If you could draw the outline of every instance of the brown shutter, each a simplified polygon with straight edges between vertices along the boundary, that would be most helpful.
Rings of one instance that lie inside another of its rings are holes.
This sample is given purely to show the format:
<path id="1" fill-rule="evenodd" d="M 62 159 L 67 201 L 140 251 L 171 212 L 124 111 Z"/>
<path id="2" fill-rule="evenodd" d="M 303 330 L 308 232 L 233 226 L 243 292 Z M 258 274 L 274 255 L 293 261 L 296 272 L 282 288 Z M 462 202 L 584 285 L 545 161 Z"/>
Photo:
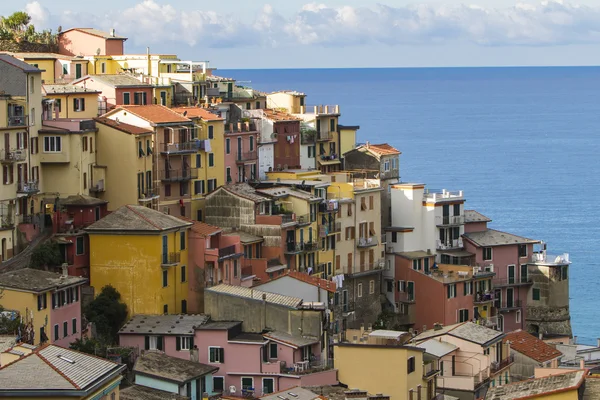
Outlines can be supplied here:
<path id="1" fill-rule="evenodd" d="M 347 257 L 348 271 L 349 272 L 351 272 L 352 268 L 353 253 L 348 253 Z"/>
<path id="2" fill-rule="evenodd" d="M 373 210 L 374 206 L 374 200 L 372 195 L 370 196 L 369 197 L 369 209 L 372 210 Z"/>
<path id="3" fill-rule="evenodd" d="M 336 255 L 336 269 L 340 269 L 341 265 L 341 257 L 340 255 Z"/>
<path id="4" fill-rule="evenodd" d="M 369 236 L 375 236 L 374 223 L 375 222 L 369 222 Z"/>
<path id="5" fill-rule="evenodd" d="M 352 216 L 352 204 L 348 204 L 348 210 L 347 214 L 348 216 Z"/>
<path id="6" fill-rule="evenodd" d="M 351 227 L 351 239 L 355 239 L 355 227 Z"/>
<path id="7" fill-rule="evenodd" d="M 28 147 L 28 136 L 27 132 L 24 132 L 23 134 L 24 138 L 24 142 L 23 144 L 25 149 L 29 148 Z"/>

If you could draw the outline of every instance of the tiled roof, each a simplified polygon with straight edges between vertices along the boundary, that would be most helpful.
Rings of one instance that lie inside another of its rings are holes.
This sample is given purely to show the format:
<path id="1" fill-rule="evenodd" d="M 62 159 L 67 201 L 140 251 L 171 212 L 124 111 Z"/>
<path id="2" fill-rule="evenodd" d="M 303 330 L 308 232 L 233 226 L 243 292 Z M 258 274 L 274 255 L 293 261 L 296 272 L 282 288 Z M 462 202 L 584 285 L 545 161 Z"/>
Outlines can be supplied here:
<path id="1" fill-rule="evenodd" d="M 314 196 L 310 193 L 305 191 L 293 189 L 293 188 L 282 186 L 275 187 L 256 189 L 256 193 L 263 193 L 270 196 L 278 197 L 291 196 L 309 201 L 317 201 L 322 200 L 318 197 Z"/>
<path id="2" fill-rule="evenodd" d="M 153 132 L 152 130 L 116 121 L 105 117 L 99 117 L 94 120 L 99 123 L 113 128 L 120 131 L 134 135 L 152 134 Z"/>
<path id="3" fill-rule="evenodd" d="M 266 118 L 276 122 L 281 121 L 300 121 L 301 119 L 294 116 L 286 112 L 281 111 L 273 109 L 263 109 L 263 113 L 265 117 Z"/>
<path id="4" fill-rule="evenodd" d="M 212 366 L 189 360 L 182 359 L 166 355 L 160 352 L 146 352 L 137 359 L 133 369 L 135 373 L 139 373 L 152 376 L 179 383 L 185 383 L 191 380 L 199 378 L 205 375 L 218 370 L 218 367 Z"/>
<path id="5" fill-rule="evenodd" d="M 35 269 L 26 268 L 7 272 L 0 274 L 0 287 L 17 289 L 39 293 L 47 291 L 54 288 L 58 288 L 85 283 L 88 279 L 74 276 L 69 276 L 63 277 L 61 273 L 56 273 Z"/>
<path id="6" fill-rule="evenodd" d="M 227 236 L 239 236 L 240 238 L 240 242 L 244 244 L 254 243 L 264 241 L 264 237 L 254 235 L 244 231 L 237 230 L 235 231 L 231 231 L 224 234 Z"/>
<path id="7" fill-rule="evenodd" d="M 101 93 L 101 91 L 86 88 L 82 86 L 75 85 L 69 84 L 45 84 L 42 86 L 43 92 L 48 95 L 57 94 L 87 93 L 93 94 L 96 93 Z"/>
<path id="8" fill-rule="evenodd" d="M 110 74 L 92 75 L 88 75 L 74 81 L 73 83 L 79 83 L 89 79 L 91 81 L 97 81 L 101 83 L 115 88 L 124 87 L 152 87 L 152 85 L 145 83 L 141 81 L 137 78 L 131 75 L 124 73 L 118 74 Z"/>
<path id="9" fill-rule="evenodd" d="M 189 400 L 190 398 L 185 396 L 148 387 L 134 384 L 134 385 L 128 387 L 120 390 L 119 396 L 121 400 Z"/>
<path id="10" fill-rule="evenodd" d="M 216 321 L 214 322 L 210 322 L 200 326 L 201 327 L 197 327 L 197 330 L 228 330 L 238 326 L 242 324 L 242 322 L 240 321 Z"/>
<path id="11" fill-rule="evenodd" d="M 33 73 L 37 72 L 41 73 L 42 70 L 32 65 L 18 59 L 10 55 L 6 54 L 0 54 L 0 62 L 4 62 L 20 69 L 25 72 L 29 72 Z"/>
<path id="12" fill-rule="evenodd" d="M 47 345 L 36 349 L 30 354 L 0 368 L 0 379 L 3 383 L 1 389 L 26 390 L 85 390 L 100 380 L 105 379 L 121 371 L 126 367 L 102 358 L 53 345 Z"/>
<path id="13" fill-rule="evenodd" d="M 187 314 L 183 315 L 135 315 L 119 330 L 119 334 L 146 334 L 150 333 L 154 334 L 171 335 L 193 335 L 196 328 L 205 324 L 209 321 L 209 316 L 202 314 Z"/>
<path id="14" fill-rule="evenodd" d="M 271 201 L 271 197 L 264 196 L 257 193 L 255 188 L 246 183 L 237 183 L 223 186 L 221 188 L 231 193 L 255 202 L 256 203 L 267 201 Z"/>
<path id="15" fill-rule="evenodd" d="M 201 236 L 201 237 L 205 237 L 213 235 L 222 231 L 221 228 L 188 218 L 184 217 L 179 217 L 182 221 L 188 222 L 192 224 L 190 228 L 191 231 Z"/>
<path id="16" fill-rule="evenodd" d="M 585 370 L 555 375 L 536 379 L 532 379 L 495 387 L 490 387 L 485 397 L 485 400 L 508 400 L 539 397 L 546 396 L 559 391 L 572 390 L 579 388 L 585 379 Z"/>
<path id="17" fill-rule="evenodd" d="M 107 32 L 93 28 L 72 28 L 62 32 L 61 34 L 74 30 L 90 34 L 91 35 L 99 37 L 106 39 L 115 39 L 124 40 L 128 39 L 126 37 L 118 36 L 117 35 L 113 36 L 108 32 Z"/>
<path id="18" fill-rule="evenodd" d="M 329 397 L 322 397 L 315 393 L 307 389 L 297 386 L 288 389 L 266 395 L 262 397 L 259 397 L 259 399 L 264 400 L 283 400 L 281 399 L 290 400 L 313 400 L 325 398 Z"/>
<path id="19" fill-rule="evenodd" d="M 505 342 L 510 341 L 511 349 L 520 353 L 538 362 L 543 363 L 554 359 L 563 355 L 560 351 L 534 336 L 523 330 L 518 330 L 513 332 L 507 333 L 503 341 Z"/>
<path id="20" fill-rule="evenodd" d="M 332 293 L 336 293 L 336 286 L 335 282 L 327 280 L 313 276 L 297 271 L 288 271 L 287 274 L 281 275 L 270 280 L 261 285 L 256 286 L 259 287 L 270 282 L 287 277 L 295 279 L 309 284 L 318 287 L 322 288 Z"/>
<path id="21" fill-rule="evenodd" d="M 107 204 L 108 201 L 89 196 L 83 195 L 71 195 L 65 199 L 61 199 L 60 202 L 61 205 L 84 206 L 93 206 Z"/>
<path id="22" fill-rule="evenodd" d="M 432 329 L 423 332 L 413 339 L 418 343 L 431 338 L 445 335 L 449 335 L 475 343 L 482 345 L 489 343 L 489 342 L 503 338 L 504 333 L 470 322 L 464 322 L 462 323 L 445 326 L 438 330 Z"/>
<path id="23" fill-rule="evenodd" d="M 466 210 L 464 211 L 465 219 L 465 223 L 482 222 L 491 222 L 492 220 L 484 215 L 474 210 Z"/>
<path id="24" fill-rule="evenodd" d="M 387 143 L 379 144 L 373 144 L 367 143 L 367 144 L 359 146 L 358 149 L 365 149 L 372 153 L 382 156 L 389 155 L 397 155 L 401 154 L 401 152 Z"/>
<path id="25" fill-rule="evenodd" d="M 302 299 L 295 297 L 281 295 L 244 287 L 234 286 L 223 284 L 205 289 L 205 292 L 211 292 L 237 297 L 251 299 L 259 301 L 263 301 L 263 295 L 266 296 L 264 300 L 268 303 L 284 306 L 291 308 L 298 308 L 302 303 Z"/>
<path id="26" fill-rule="evenodd" d="M 319 343 L 319 339 L 314 337 L 309 337 L 293 336 L 285 332 L 276 331 L 273 331 L 263 334 L 264 338 L 273 340 L 278 341 L 296 348 L 307 346 Z"/>
<path id="27" fill-rule="evenodd" d="M 123 105 L 115 110 L 124 109 L 133 114 L 152 123 L 158 124 L 165 123 L 188 123 L 192 120 L 186 118 L 166 107 L 161 105 Z"/>
<path id="28" fill-rule="evenodd" d="M 86 230 L 93 232 L 112 231 L 154 231 L 158 232 L 171 229 L 191 226 L 191 223 L 185 222 L 178 218 L 147 207 L 134 205 L 127 205 L 120 208 L 89 226 Z"/>
<path id="29" fill-rule="evenodd" d="M 198 107 L 175 107 L 171 109 L 177 113 L 182 115 L 186 112 L 186 117 L 190 118 L 195 117 L 200 118 L 207 121 L 221 121 L 225 119 L 215 114 L 204 108 Z"/>
<path id="30" fill-rule="evenodd" d="M 479 246 L 484 247 L 517 244 L 529 244 L 538 243 L 541 241 L 534 240 L 508 233 L 492 229 L 488 229 L 484 231 L 466 233 L 462 236 Z"/>

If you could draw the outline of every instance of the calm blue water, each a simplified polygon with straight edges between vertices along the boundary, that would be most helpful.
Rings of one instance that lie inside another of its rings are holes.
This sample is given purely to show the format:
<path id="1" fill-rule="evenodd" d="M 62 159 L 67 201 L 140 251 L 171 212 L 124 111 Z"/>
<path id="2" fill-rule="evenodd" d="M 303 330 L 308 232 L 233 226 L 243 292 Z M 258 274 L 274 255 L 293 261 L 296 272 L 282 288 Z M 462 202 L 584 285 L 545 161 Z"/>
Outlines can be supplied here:
<path id="1" fill-rule="evenodd" d="M 546 68 L 348 69 L 283 70 L 219 70 L 217 74 L 251 81 L 254 88 L 265 91 L 292 89 L 308 93 L 307 104 L 339 104 L 342 112 L 341 124 L 361 126 L 358 141 L 388 142 L 403 152 L 400 163 L 402 180 L 428 183 L 429 188 L 465 189 L 468 208 L 476 209 L 493 219 L 491 227 L 548 242 L 549 254 L 568 252 L 573 262 L 570 273 L 571 316 L 573 329 L 580 342 L 594 343 L 600 335 L 600 312 L 594 299 L 600 292 L 600 270 L 595 251 L 600 237 L 600 188 L 599 184 L 600 168 L 600 67 L 551 67 Z"/>

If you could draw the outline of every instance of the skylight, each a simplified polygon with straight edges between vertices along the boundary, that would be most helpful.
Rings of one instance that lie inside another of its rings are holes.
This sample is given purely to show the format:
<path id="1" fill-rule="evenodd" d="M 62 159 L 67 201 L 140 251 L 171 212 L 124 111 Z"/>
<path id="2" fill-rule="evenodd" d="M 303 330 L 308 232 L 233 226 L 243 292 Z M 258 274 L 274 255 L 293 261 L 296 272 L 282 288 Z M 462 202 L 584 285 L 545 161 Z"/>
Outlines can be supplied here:
<path id="1" fill-rule="evenodd" d="M 67 362 L 71 364 L 75 364 L 75 361 L 72 360 L 61 355 L 58 355 L 57 357 L 62 360 Z"/>

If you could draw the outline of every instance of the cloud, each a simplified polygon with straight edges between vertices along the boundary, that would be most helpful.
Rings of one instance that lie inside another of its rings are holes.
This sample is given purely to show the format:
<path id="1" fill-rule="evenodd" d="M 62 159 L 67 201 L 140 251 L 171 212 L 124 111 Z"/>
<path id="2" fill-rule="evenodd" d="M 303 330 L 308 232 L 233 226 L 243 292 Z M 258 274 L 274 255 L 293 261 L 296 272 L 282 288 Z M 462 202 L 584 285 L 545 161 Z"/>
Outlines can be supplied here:
<path id="1" fill-rule="evenodd" d="M 550 46 L 554 45 L 600 43 L 600 7 L 590 7 L 564 1 L 543 1 L 536 4 L 518 3 L 511 7 L 498 8 L 470 5 L 434 5 L 420 4 L 398 7 L 379 4 L 369 7 L 329 7 L 320 3 L 307 3 L 292 15 L 284 16 L 269 4 L 263 5 L 255 15 L 236 15 L 204 9 L 200 10 L 179 9 L 171 5 L 162 5 L 153 0 L 146 0 L 122 11 L 98 15 L 65 11 L 54 14 L 35 1 L 25 6 L 36 25 L 55 29 L 60 24 L 65 29 L 76 26 L 92 26 L 104 29 L 116 28 L 119 34 L 128 36 L 135 46 L 158 45 L 166 47 L 170 44 L 179 46 L 183 43 L 191 47 L 199 46 L 213 48 L 235 48 L 254 46 L 274 48 L 291 45 L 335 47 L 376 44 L 395 45 L 439 45 L 458 41 L 483 46 Z"/>

